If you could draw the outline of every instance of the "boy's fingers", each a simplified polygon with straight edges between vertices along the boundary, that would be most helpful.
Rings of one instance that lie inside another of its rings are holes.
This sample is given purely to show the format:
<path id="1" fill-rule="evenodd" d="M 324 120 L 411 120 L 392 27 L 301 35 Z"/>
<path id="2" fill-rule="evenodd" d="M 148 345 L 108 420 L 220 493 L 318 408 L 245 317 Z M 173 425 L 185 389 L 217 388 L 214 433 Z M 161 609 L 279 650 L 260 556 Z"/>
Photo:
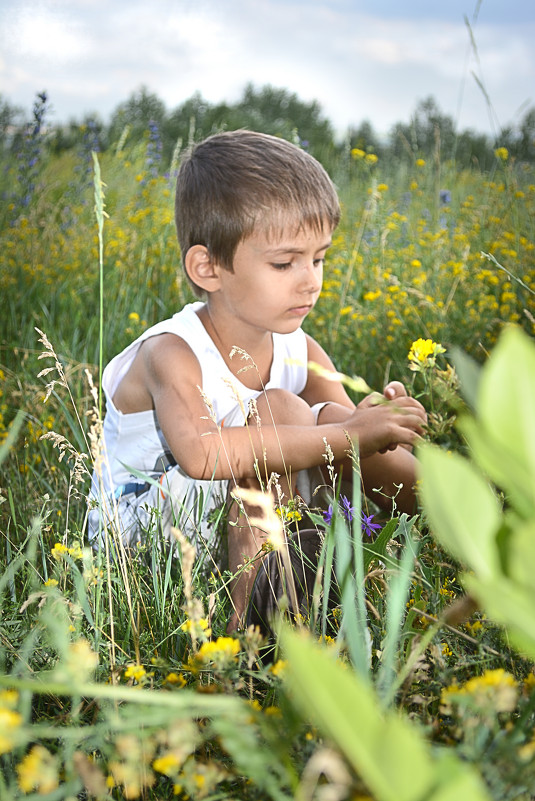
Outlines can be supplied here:
<path id="1" fill-rule="evenodd" d="M 404 385 L 399 381 L 393 381 L 388 383 L 384 390 L 384 395 L 386 399 L 391 400 L 395 399 L 397 397 L 407 397 L 407 392 Z"/>

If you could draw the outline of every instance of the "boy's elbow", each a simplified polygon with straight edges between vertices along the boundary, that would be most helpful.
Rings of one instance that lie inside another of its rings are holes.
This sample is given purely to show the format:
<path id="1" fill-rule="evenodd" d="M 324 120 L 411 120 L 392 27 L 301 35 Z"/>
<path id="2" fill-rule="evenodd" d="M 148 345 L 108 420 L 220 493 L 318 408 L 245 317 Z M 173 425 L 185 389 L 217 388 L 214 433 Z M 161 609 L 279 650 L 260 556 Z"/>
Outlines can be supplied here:
<path id="1" fill-rule="evenodd" d="M 183 471 L 192 479 L 196 481 L 208 481 L 214 479 L 228 478 L 223 473 L 217 460 L 211 459 L 209 454 L 196 452 L 192 448 L 189 453 L 182 454 L 177 461 Z"/>

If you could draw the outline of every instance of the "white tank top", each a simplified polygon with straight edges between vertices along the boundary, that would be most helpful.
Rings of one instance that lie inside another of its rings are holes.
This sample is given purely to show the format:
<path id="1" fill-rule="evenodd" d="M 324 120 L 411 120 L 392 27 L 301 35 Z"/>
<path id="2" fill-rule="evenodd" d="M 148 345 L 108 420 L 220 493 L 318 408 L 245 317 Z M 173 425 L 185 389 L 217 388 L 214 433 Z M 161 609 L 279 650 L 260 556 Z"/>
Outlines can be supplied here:
<path id="1" fill-rule="evenodd" d="M 102 469 L 102 484 L 105 492 L 113 492 L 118 486 L 140 480 L 129 468 L 156 479 L 168 465 L 175 463 L 153 410 L 123 415 L 115 406 L 112 398 L 120 382 L 128 370 L 142 342 L 150 337 L 165 333 L 171 333 L 182 338 L 190 347 L 198 360 L 202 371 L 202 391 L 211 405 L 210 414 L 220 426 L 243 425 L 250 400 L 259 396 L 260 392 L 246 387 L 230 371 L 215 344 L 204 327 L 197 313 L 203 306 L 202 301 L 187 305 L 172 317 L 153 326 L 110 361 L 103 373 L 102 384 L 106 399 L 106 414 L 104 423 L 105 460 Z M 281 388 L 300 395 L 307 381 L 307 345 L 305 333 L 299 329 L 291 334 L 273 334 L 273 358 L 268 382 L 264 389 Z M 97 486 L 94 479 L 93 490 Z"/>

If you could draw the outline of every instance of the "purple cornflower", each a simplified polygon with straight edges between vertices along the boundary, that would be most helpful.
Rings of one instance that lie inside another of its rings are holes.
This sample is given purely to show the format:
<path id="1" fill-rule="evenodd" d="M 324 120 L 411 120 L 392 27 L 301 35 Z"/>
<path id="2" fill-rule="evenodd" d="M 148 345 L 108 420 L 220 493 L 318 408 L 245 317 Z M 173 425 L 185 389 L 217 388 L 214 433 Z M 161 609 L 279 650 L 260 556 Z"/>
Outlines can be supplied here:
<path id="1" fill-rule="evenodd" d="M 367 516 L 362 510 L 361 515 L 361 527 L 363 533 L 370 537 L 377 531 L 381 529 L 381 525 L 373 522 L 374 514 Z"/>
<path id="2" fill-rule="evenodd" d="M 383 527 L 379 524 L 374 522 L 374 515 L 366 515 L 364 511 L 361 511 L 361 529 L 363 534 L 371 537 Z M 352 522 L 355 516 L 355 510 L 350 501 L 346 496 L 340 496 L 340 504 L 338 508 L 348 522 Z M 323 517 L 326 524 L 331 525 L 334 512 L 333 505 L 329 504 L 327 510 L 323 511 Z"/>
<path id="3" fill-rule="evenodd" d="M 354 515 L 354 509 L 351 504 L 350 500 L 345 496 L 341 496 L 341 509 L 344 516 L 348 522 L 352 522 Z"/>
<path id="4" fill-rule="evenodd" d="M 330 525 L 332 521 L 333 512 L 333 508 L 332 504 L 329 504 L 327 511 L 323 511 L 323 515 L 325 523 L 328 525 Z"/>
<path id="5" fill-rule="evenodd" d="M 159 164 L 161 161 L 162 142 L 159 129 L 158 124 L 155 120 L 151 119 L 148 124 L 148 138 L 146 150 L 146 167 L 150 177 L 153 178 L 157 178 L 159 173 Z"/>
<path id="6" fill-rule="evenodd" d="M 34 193 L 42 164 L 42 147 L 45 135 L 43 130 L 47 113 L 49 109 L 47 92 L 38 93 L 32 111 L 33 119 L 26 124 L 20 144 L 20 149 L 17 154 L 18 166 L 18 190 L 14 197 L 15 216 L 19 213 L 20 209 L 29 206 Z"/>
<path id="7" fill-rule="evenodd" d="M 339 508 L 341 512 L 348 522 L 351 522 L 353 520 L 355 511 L 351 504 L 350 500 L 345 496 L 340 496 L 340 503 Z M 333 505 L 329 503 L 328 509 L 322 513 L 325 521 L 328 525 L 331 524 L 333 516 Z"/>

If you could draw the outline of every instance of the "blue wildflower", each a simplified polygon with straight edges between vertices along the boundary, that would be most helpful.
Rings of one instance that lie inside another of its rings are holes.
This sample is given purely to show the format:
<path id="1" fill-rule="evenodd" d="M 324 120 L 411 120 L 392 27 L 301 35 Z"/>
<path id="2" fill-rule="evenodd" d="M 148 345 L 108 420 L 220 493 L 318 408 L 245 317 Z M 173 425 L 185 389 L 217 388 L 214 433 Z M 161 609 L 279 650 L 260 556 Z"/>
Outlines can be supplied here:
<path id="1" fill-rule="evenodd" d="M 355 510 L 352 506 L 350 500 L 345 496 L 341 496 L 341 509 L 344 516 L 350 523 L 353 519 Z"/>
<path id="2" fill-rule="evenodd" d="M 381 525 L 373 522 L 374 514 L 367 516 L 362 510 L 361 515 L 361 527 L 363 533 L 370 537 L 377 531 L 381 529 Z"/>

